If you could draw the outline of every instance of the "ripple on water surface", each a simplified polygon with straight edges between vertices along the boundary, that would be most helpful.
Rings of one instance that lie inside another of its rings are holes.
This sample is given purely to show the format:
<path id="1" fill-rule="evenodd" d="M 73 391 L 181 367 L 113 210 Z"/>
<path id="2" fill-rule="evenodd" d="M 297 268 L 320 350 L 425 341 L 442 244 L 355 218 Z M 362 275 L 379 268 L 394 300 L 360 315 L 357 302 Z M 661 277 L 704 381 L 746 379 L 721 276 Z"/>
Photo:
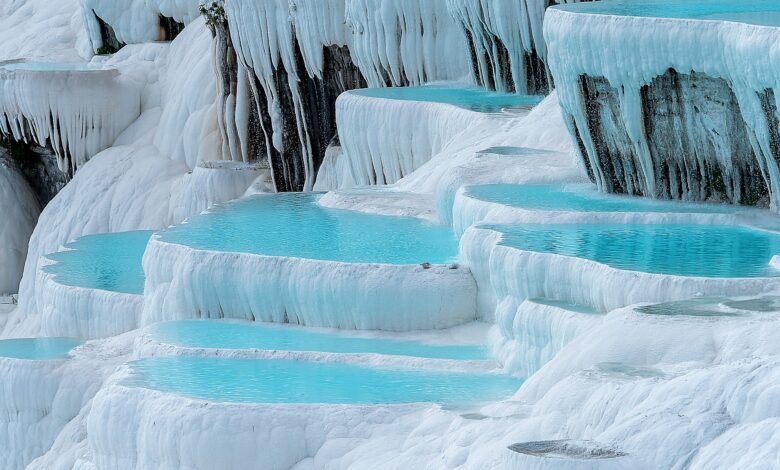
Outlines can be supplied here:
<path id="1" fill-rule="evenodd" d="M 487 352 L 485 346 L 431 344 L 415 341 L 359 336 L 350 333 L 313 331 L 300 327 L 276 326 L 242 322 L 205 320 L 185 320 L 158 324 L 153 327 L 153 334 L 161 341 L 186 347 L 222 349 L 253 349 L 295 351 L 312 351 L 334 353 L 368 353 L 441 359 L 466 360 L 487 360 Z"/>
<path id="2" fill-rule="evenodd" d="M 346 210 L 325 208 L 316 203 L 322 195 L 306 193 L 281 194 L 256 196 L 215 208 L 211 212 L 194 217 L 186 223 L 161 232 L 159 236 L 162 241 L 189 246 L 201 250 L 248 253 L 262 255 L 357 263 L 402 264 L 418 264 L 422 263 L 445 264 L 457 260 L 458 242 L 451 229 L 415 218 L 385 216 Z"/>
<path id="3" fill-rule="evenodd" d="M 279 360 L 257 360 L 181 357 L 158 357 L 131 362 L 131 374 L 125 384 L 175 393 L 199 399 L 222 402 L 320 404 L 385 404 L 418 403 L 466 404 L 494 401 L 509 398 L 521 385 L 521 379 L 504 375 L 374 368 L 345 364 Z"/>
<path id="4" fill-rule="evenodd" d="M 66 245 L 67 250 L 45 256 L 55 263 L 44 267 L 44 272 L 54 275 L 56 281 L 63 285 L 131 294 L 143 294 L 145 276 L 142 267 L 142 259 L 149 240 L 153 232 L 148 230 L 84 236 Z"/>
<path id="5" fill-rule="evenodd" d="M 664 224 L 573 224 L 567 225 L 522 224 L 518 225 L 487 225 L 482 227 L 496 230 L 502 234 L 501 244 L 527 251 L 556 254 L 592 260 L 619 269 L 660 274 L 720 278 L 738 278 L 778 276 L 779 272 L 768 265 L 772 257 L 780 252 L 780 234 L 741 227 L 709 225 Z"/>

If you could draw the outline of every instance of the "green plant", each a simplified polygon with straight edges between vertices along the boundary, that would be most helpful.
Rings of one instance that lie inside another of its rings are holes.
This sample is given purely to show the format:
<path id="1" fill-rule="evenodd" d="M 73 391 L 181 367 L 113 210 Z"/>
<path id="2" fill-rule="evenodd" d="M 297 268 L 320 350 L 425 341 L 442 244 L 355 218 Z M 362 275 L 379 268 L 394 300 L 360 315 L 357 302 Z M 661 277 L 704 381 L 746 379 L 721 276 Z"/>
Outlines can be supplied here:
<path id="1" fill-rule="evenodd" d="M 109 55 L 114 53 L 118 51 L 117 50 L 110 46 L 104 45 L 100 47 L 95 51 L 96 56 L 97 55 Z"/>
<path id="2" fill-rule="evenodd" d="M 199 8 L 201 15 L 204 16 L 207 25 L 212 28 L 224 23 L 227 20 L 224 7 L 224 0 L 207 0 L 206 2 L 201 4 Z"/>

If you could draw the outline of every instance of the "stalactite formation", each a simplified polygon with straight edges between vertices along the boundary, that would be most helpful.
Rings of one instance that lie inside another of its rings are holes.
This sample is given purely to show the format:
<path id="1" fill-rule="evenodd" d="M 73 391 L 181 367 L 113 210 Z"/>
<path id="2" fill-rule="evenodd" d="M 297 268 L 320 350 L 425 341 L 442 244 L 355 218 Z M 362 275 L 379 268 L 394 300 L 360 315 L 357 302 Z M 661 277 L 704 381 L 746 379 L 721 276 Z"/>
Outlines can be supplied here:
<path id="1" fill-rule="evenodd" d="M 602 191 L 646 196 L 655 198 L 700 201 L 722 201 L 738 204 L 778 208 L 780 189 L 780 131 L 778 127 L 776 68 L 766 55 L 774 56 L 776 37 L 773 29 L 747 23 L 691 21 L 684 18 L 664 18 L 587 14 L 588 8 L 595 8 L 602 4 L 548 10 L 544 35 L 550 48 L 549 61 L 566 121 L 589 175 Z M 669 40 L 683 22 L 689 32 L 681 39 Z M 618 42 L 627 46 L 619 48 L 610 47 Z M 607 50 L 609 54 L 593 52 Z"/>
<path id="2" fill-rule="evenodd" d="M 329 144 L 336 135 L 335 104 L 337 97 L 345 91 L 368 86 L 393 86 L 424 83 L 430 80 L 456 78 L 465 68 L 465 45 L 457 24 L 447 13 L 444 0 L 421 4 L 409 4 L 394 0 L 330 0 L 326 2 L 309 0 L 229 1 L 224 2 L 225 25 L 214 29 L 220 51 L 236 51 L 235 92 L 222 85 L 224 96 L 220 122 L 225 126 L 224 134 L 235 141 L 229 148 L 232 159 L 252 160 L 266 158 L 270 165 L 276 189 L 280 191 L 311 190 Z M 231 59 L 218 52 L 216 56 L 222 77 L 231 76 Z M 221 36 L 230 34 L 230 47 Z M 376 41 L 383 43 L 384 47 L 377 49 Z M 242 84 L 244 72 L 248 86 Z M 448 50 L 456 51 L 455 55 L 447 55 Z"/>

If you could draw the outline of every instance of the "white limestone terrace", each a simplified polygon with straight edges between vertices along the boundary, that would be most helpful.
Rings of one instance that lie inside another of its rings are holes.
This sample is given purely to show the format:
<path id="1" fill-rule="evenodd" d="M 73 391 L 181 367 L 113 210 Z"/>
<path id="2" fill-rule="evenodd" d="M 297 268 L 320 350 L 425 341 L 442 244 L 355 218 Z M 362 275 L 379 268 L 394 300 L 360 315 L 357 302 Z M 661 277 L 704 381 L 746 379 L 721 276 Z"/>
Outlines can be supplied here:
<path id="1" fill-rule="evenodd" d="M 780 184 L 776 150 L 778 136 L 776 90 L 780 76 L 777 67 L 779 10 L 775 2 L 760 0 L 739 3 L 722 0 L 679 3 L 661 0 L 629 2 L 588 3 L 550 8 L 544 21 L 549 62 L 570 133 L 579 143 L 580 153 L 599 189 L 665 197 L 703 199 L 716 192 L 731 202 L 759 203 L 767 193 L 776 211 Z M 669 100 L 674 87 L 682 87 L 683 96 L 678 105 L 670 104 L 675 116 L 693 105 L 702 110 L 700 119 L 680 123 L 676 131 L 683 137 L 676 145 L 657 137 L 675 124 L 664 121 L 658 108 Z M 615 116 L 590 105 L 583 91 L 592 88 L 614 101 Z M 717 95 L 716 99 L 696 95 L 688 82 L 713 88 L 708 95 Z M 678 146 L 690 142 L 693 150 L 678 152 Z M 672 158 L 667 168 L 661 162 L 665 157 Z"/>
<path id="2" fill-rule="evenodd" d="M 502 469 L 517 465 L 528 468 L 624 467 L 642 469 L 688 467 L 693 469 L 771 467 L 778 466 L 778 370 L 778 307 L 754 299 L 722 301 L 724 315 L 700 315 L 702 309 L 682 306 L 629 307 L 597 315 L 577 305 L 530 298 L 520 277 L 540 274 L 556 281 L 542 287 L 554 295 L 588 301 L 589 292 L 614 304 L 626 301 L 617 284 L 633 296 L 641 289 L 610 272 L 595 272 L 582 264 L 526 263 L 519 255 L 496 247 L 497 231 L 474 229 L 467 233 L 479 258 L 467 267 L 478 279 L 490 279 L 478 290 L 493 301 L 484 319 L 496 318 L 492 341 L 496 356 L 513 371 L 531 375 L 512 399 L 467 410 L 433 406 L 370 407 L 316 406 L 262 406 L 196 399 L 122 384 L 134 354 L 252 357 L 257 352 L 190 351 L 147 343 L 139 331 L 85 344 L 55 366 L 8 365 L 1 360 L 4 402 L 13 404 L 1 428 L 25 437 L 23 449 L 12 465 L 32 468 L 239 467 L 255 461 L 282 468 L 459 468 Z M 208 52 L 211 38 L 203 23 L 194 22 L 170 48 L 170 56 L 155 61 L 162 85 L 146 90 L 147 112 L 111 148 L 89 161 L 44 214 L 30 249 L 32 257 L 21 299 L 25 313 L 14 317 L 6 334 L 37 333 L 35 272 L 40 254 L 51 252 L 72 238 L 86 233 L 164 227 L 209 203 L 188 198 L 230 197 L 245 181 L 242 176 L 210 169 L 200 161 L 220 148 L 213 122 L 214 85 Z M 463 184 L 580 181 L 586 176 L 575 167 L 555 95 L 525 117 L 471 127 L 453 139 L 450 145 L 389 189 L 393 201 L 382 205 L 378 197 L 330 196 L 345 207 L 398 211 L 399 201 L 418 199 L 409 212 L 432 215 L 437 204 L 457 220 L 480 220 L 489 216 L 460 205 Z M 258 275 L 257 265 L 224 282 L 208 275 L 182 286 L 182 291 L 205 295 L 199 301 L 218 312 L 222 298 L 215 300 L 209 288 L 225 295 Z M 199 253 L 195 262 L 232 263 L 225 254 Z M 673 294 L 681 288 L 652 282 L 645 290 Z M 308 274 L 332 277 L 332 266 L 300 269 Z M 132 51 L 135 57 L 154 57 L 154 49 L 144 46 Z M 560 286 L 558 271 L 565 271 L 571 281 L 568 290 Z M 517 222 L 529 214 L 511 212 L 502 223 Z M 592 278 L 577 278 L 578 269 L 594 273 Z M 171 306 L 190 300 L 171 295 Z M 605 460 L 592 459 L 593 454 L 616 456 Z M 185 265 L 186 253 L 171 260 Z M 775 279 L 759 286 L 769 291 Z M 206 191 L 185 187 L 192 182 Z M 407 303 L 393 297 L 387 303 Z M 735 314 L 735 301 L 744 306 Z"/>
<path id="3" fill-rule="evenodd" d="M 766 275 L 754 277 L 708 277 L 704 275 L 679 275 L 647 272 L 613 267 L 603 262 L 504 244 L 506 234 L 494 226 L 476 226 L 467 230 L 461 239 L 461 257 L 470 267 L 476 278 L 480 295 L 480 311 L 489 318 L 490 312 L 506 297 L 512 297 L 518 304 L 528 299 L 547 298 L 587 306 L 601 312 L 605 312 L 642 302 L 662 302 L 686 299 L 702 295 L 706 296 L 723 295 L 732 296 L 760 294 L 780 288 L 780 278 L 771 276 L 768 262 Z"/>
<path id="4" fill-rule="evenodd" d="M 13 337 L 35 335 L 40 329 L 40 312 L 35 301 L 38 260 L 43 255 L 57 251 L 61 246 L 81 236 L 98 233 L 159 229 L 181 221 L 210 204 L 241 196 L 247 190 L 244 170 L 224 171 L 196 167 L 202 162 L 221 159 L 221 140 L 214 113 L 216 89 L 211 54 L 212 36 L 201 19 L 189 26 L 170 44 L 159 43 L 127 46 L 105 62 L 118 67 L 130 78 L 143 84 L 143 114 L 117 138 L 113 146 L 95 156 L 76 173 L 73 180 L 52 200 L 42 214 L 31 240 L 23 281 L 20 287 L 20 306 L 11 315 L 2 335 Z"/>
<path id="5" fill-rule="evenodd" d="M 336 103 L 336 117 L 339 131 L 340 151 L 329 154 L 318 175 L 317 190 L 348 189 L 354 186 L 381 185 L 394 184 L 412 173 L 434 157 L 446 150 L 465 132 L 471 129 L 490 126 L 505 127 L 525 116 L 542 97 L 483 93 L 460 83 L 443 83 L 437 85 L 404 89 L 365 89 L 346 92 L 339 97 Z M 501 108 L 513 108 L 506 114 Z"/>
<path id="6" fill-rule="evenodd" d="M 6 385 L 0 389 L 0 401 L 2 412 L 0 416 L 0 459 L 3 463 L 3 468 L 22 468 L 35 458 L 46 452 L 51 447 L 60 431 L 68 422 L 78 415 L 84 403 L 91 395 L 96 373 L 90 370 L 77 372 L 67 359 L 70 349 L 79 345 L 78 341 L 65 338 L 48 339 L 28 339 L 0 341 L 0 372 Z"/>
<path id="7" fill-rule="evenodd" d="M 310 117 L 314 89 L 326 80 L 324 93 L 333 93 L 332 88 L 348 89 L 365 84 L 376 87 L 423 84 L 431 81 L 463 79 L 468 75 L 467 54 L 464 38 L 457 24 L 448 14 L 443 0 L 422 3 L 408 0 L 333 0 L 321 1 L 303 0 L 243 1 L 229 0 L 224 3 L 225 18 L 238 62 L 237 90 L 229 107 L 235 113 L 224 118 L 237 127 L 238 148 L 247 148 L 249 136 L 249 110 L 256 106 L 269 116 L 270 126 L 264 125 L 262 132 L 270 158 L 274 151 L 280 152 L 288 159 L 302 159 L 276 166 L 299 166 L 305 178 L 300 187 L 311 191 L 322 154 L 317 141 L 324 139 L 326 144 L 332 136 L 311 136 L 312 121 L 328 120 L 333 102 L 323 102 L 325 117 Z M 326 60 L 325 48 L 340 48 L 341 61 L 352 61 L 359 77 L 339 78 L 331 71 L 333 59 Z M 234 159 L 247 152 L 236 149 Z M 324 122 L 334 127 L 336 123 Z"/>
<path id="8" fill-rule="evenodd" d="M 666 223 L 740 225 L 758 227 L 771 230 L 779 230 L 778 221 L 761 209 L 742 207 L 732 207 L 720 204 L 703 204 L 663 201 L 597 193 L 595 186 L 588 183 L 576 182 L 540 184 L 538 180 L 523 182 L 544 191 L 549 188 L 548 198 L 565 198 L 569 195 L 581 196 L 580 204 L 592 204 L 584 210 L 580 207 L 568 207 L 565 202 L 561 204 L 549 203 L 536 204 L 534 200 L 512 202 L 493 199 L 480 195 L 480 184 L 463 185 L 458 188 L 451 206 L 453 228 L 456 234 L 461 234 L 474 225 L 491 223 L 496 224 L 547 223 L 557 224 L 568 223 Z M 486 187 L 496 185 L 499 180 L 493 179 Z M 512 185 L 497 185 L 505 187 L 507 192 L 511 192 Z"/>
<path id="9" fill-rule="evenodd" d="M 40 259 L 37 274 L 37 304 L 42 316 L 41 332 L 43 336 L 62 336 L 89 339 L 114 336 L 138 328 L 138 322 L 143 305 L 143 291 L 144 277 L 141 265 L 142 257 L 152 231 L 133 231 L 86 236 L 67 244 L 56 253 L 48 254 Z"/>
<path id="10" fill-rule="evenodd" d="M 136 44 L 157 41 L 163 39 L 161 32 L 160 16 L 168 17 L 186 25 L 199 17 L 200 0 L 80 0 L 84 22 L 93 51 L 97 51 L 104 46 L 99 18 L 113 29 L 117 40 L 126 44 Z"/>
<path id="11" fill-rule="evenodd" d="M 83 22 L 78 0 L 65 0 L 54 2 L 47 0 L 10 0 L 0 3 L 0 42 L 4 45 L 0 51 L 0 60 L 12 60 L 22 58 L 33 60 L 58 61 L 67 63 L 83 61 L 91 56 L 92 52 Z M 45 30 L 31 25 L 39 25 L 45 24 Z"/>
<path id="12" fill-rule="evenodd" d="M 381 216 L 320 207 L 316 195 L 294 194 L 254 197 L 216 208 L 153 237 L 144 254 L 145 302 L 141 326 L 160 321 L 193 318 L 232 318 L 336 328 L 402 331 L 449 327 L 475 320 L 476 314 L 476 289 L 470 272 L 457 265 L 457 243 L 448 228 L 408 217 Z"/>
<path id="13" fill-rule="evenodd" d="M 63 173 L 71 175 L 92 156 L 109 147 L 123 130 L 139 117 L 141 110 L 141 90 L 138 84 L 122 76 L 116 68 L 93 66 L 77 63 L 68 64 L 18 61 L 0 62 L 0 132 L 18 141 L 31 141 L 43 146 L 52 148 L 57 155 L 60 169 Z"/>

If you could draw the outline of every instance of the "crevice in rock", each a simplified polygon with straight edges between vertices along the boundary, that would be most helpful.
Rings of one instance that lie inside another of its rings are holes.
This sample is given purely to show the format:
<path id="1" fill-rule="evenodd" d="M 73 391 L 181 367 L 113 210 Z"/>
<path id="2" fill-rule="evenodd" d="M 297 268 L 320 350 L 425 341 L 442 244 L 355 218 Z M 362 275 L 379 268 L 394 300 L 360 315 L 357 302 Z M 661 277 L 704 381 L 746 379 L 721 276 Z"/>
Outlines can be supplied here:
<path id="1" fill-rule="evenodd" d="M 183 23 L 177 21 L 173 18 L 159 15 L 160 35 L 160 39 L 164 41 L 172 41 L 184 30 L 185 26 Z"/>
<path id="2" fill-rule="evenodd" d="M 18 142 L 5 136 L 0 142 L 0 146 L 6 150 L 8 158 L 20 172 L 34 192 L 41 207 L 45 207 L 62 189 L 70 180 L 72 176 L 59 170 L 56 153 L 51 149 L 30 143 Z"/>
<path id="3" fill-rule="evenodd" d="M 112 26 L 105 21 L 93 10 L 93 13 L 99 25 L 102 45 L 94 52 L 99 55 L 103 55 L 115 53 L 124 47 L 126 44 L 118 40 L 115 32 Z"/>

